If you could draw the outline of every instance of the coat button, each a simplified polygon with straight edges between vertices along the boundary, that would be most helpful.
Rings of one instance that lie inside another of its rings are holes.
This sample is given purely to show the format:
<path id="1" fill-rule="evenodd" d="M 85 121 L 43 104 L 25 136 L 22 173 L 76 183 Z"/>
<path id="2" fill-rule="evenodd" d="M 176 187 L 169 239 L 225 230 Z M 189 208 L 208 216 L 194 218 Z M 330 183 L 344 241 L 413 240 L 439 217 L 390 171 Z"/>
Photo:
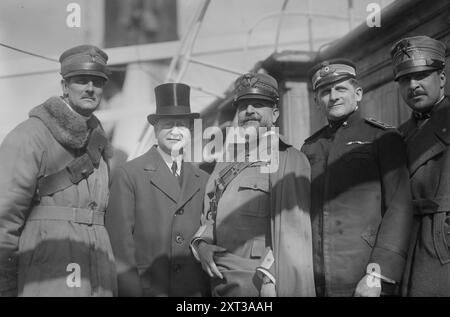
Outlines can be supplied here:
<path id="1" fill-rule="evenodd" d="M 177 264 L 173 266 L 173 270 L 176 274 L 177 273 L 181 271 L 181 265 Z"/>
<path id="2" fill-rule="evenodd" d="M 182 235 L 181 234 L 177 234 L 175 240 L 178 244 L 182 244 L 184 241 L 184 239 Z"/>
<path id="3" fill-rule="evenodd" d="M 182 215 L 184 213 L 184 209 L 181 209 L 177 211 L 178 216 L 179 215 Z"/>

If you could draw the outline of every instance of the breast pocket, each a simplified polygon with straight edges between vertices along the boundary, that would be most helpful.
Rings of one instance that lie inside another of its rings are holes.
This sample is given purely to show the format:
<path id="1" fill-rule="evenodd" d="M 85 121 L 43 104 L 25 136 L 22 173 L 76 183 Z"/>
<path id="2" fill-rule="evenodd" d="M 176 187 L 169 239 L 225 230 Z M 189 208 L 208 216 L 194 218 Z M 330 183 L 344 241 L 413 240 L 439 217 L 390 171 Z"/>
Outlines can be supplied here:
<path id="1" fill-rule="evenodd" d="M 372 151 L 370 146 L 360 146 L 350 150 L 343 155 L 342 158 L 345 164 L 349 166 L 354 167 L 369 168 L 374 162 L 374 155 Z"/>
<path id="2" fill-rule="evenodd" d="M 241 180 L 238 191 L 240 201 L 241 201 L 239 210 L 241 214 L 257 217 L 267 217 L 269 213 L 269 183 L 268 174 L 246 177 Z"/>

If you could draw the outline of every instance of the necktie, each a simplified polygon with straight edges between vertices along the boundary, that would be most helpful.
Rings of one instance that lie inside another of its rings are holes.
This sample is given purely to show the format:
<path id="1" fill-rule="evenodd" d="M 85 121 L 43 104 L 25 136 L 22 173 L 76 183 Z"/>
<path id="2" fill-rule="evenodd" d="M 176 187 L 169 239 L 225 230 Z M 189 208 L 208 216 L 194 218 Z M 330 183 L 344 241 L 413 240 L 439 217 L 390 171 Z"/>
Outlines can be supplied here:
<path id="1" fill-rule="evenodd" d="M 416 120 L 416 121 L 420 121 L 425 120 L 431 117 L 431 111 L 422 113 L 421 112 L 417 112 L 415 111 L 414 110 L 413 115 Z"/>
<path id="2" fill-rule="evenodd" d="M 174 176 L 177 177 L 178 177 L 177 172 L 177 165 L 176 161 L 173 161 L 171 168 L 171 170 Z"/>
<path id="3" fill-rule="evenodd" d="M 177 172 L 177 162 L 175 161 L 173 161 L 171 168 L 171 170 L 173 174 L 176 178 L 178 181 L 181 187 L 182 180 L 181 182 L 181 175 L 178 175 Z"/>

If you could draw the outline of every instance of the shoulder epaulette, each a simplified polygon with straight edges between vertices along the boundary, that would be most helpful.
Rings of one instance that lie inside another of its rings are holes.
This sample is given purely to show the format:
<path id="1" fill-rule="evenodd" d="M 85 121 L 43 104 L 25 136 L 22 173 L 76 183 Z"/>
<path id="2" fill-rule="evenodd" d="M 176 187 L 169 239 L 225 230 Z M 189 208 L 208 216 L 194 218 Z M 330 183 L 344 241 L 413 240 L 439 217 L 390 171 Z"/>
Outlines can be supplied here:
<path id="1" fill-rule="evenodd" d="M 312 135 L 306 139 L 305 140 L 304 142 L 307 143 L 311 141 L 322 133 L 327 127 L 328 126 L 324 126 Z"/>
<path id="2" fill-rule="evenodd" d="M 395 129 L 395 127 L 386 123 L 378 121 L 372 118 L 366 118 L 365 121 L 370 124 L 376 127 L 384 129 Z"/>

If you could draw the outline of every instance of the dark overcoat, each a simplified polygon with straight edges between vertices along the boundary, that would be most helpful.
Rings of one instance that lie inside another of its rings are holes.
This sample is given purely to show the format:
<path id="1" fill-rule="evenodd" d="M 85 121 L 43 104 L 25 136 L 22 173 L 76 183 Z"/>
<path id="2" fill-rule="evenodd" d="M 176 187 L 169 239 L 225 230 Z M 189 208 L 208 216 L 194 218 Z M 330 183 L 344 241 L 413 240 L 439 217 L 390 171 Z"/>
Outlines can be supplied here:
<path id="1" fill-rule="evenodd" d="M 408 162 L 415 213 L 411 247 L 404 279 L 403 295 L 416 296 L 450 296 L 450 146 L 450 100 L 447 95 L 433 110 L 431 118 L 418 129 L 415 119 L 412 118 L 403 124 L 400 128 L 404 135 L 407 146 Z"/>
<path id="2" fill-rule="evenodd" d="M 208 175 L 191 164 L 184 162 L 182 166 L 182 183 L 181 188 L 155 146 L 145 154 L 127 163 L 117 171 L 113 179 L 109 204 L 107 211 L 106 222 L 117 264 L 119 296 L 197 296 L 208 295 L 208 281 L 205 274 L 190 252 L 189 244 L 200 223 L 203 206 L 203 196 Z"/>

